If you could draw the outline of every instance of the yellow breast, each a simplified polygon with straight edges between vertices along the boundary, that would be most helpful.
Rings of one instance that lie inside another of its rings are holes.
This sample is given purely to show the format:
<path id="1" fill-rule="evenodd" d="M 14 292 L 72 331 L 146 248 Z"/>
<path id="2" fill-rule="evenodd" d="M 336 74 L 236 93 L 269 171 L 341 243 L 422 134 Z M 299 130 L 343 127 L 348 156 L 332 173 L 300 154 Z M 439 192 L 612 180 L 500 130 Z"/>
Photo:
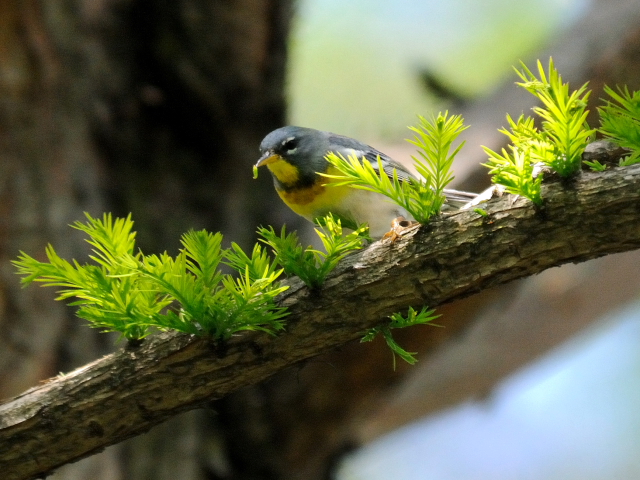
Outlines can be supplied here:
<path id="1" fill-rule="evenodd" d="M 276 188 L 279 195 L 286 205 L 299 215 L 313 222 L 317 218 L 331 213 L 341 219 L 344 226 L 350 225 L 353 229 L 357 223 L 368 223 L 372 236 L 381 237 L 389 228 L 391 220 L 400 215 L 410 218 L 407 213 L 387 198 L 379 194 L 346 186 L 328 186 L 336 180 L 318 175 L 316 182 L 312 186 L 295 188 Z M 298 169 L 280 158 L 276 157 L 266 165 L 282 184 L 289 185 L 295 184 L 299 177 Z M 334 166 L 329 166 L 326 173 L 333 175 L 341 174 Z"/>
<path id="2" fill-rule="evenodd" d="M 298 169 L 289 163 L 283 160 L 280 156 L 274 155 L 272 160 L 265 164 L 272 173 L 281 183 L 291 185 L 296 183 L 299 179 L 299 174 Z"/>
<path id="3" fill-rule="evenodd" d="M 352 188 L 345 186 L 340 186 L 334 187 L 326 185 L 332 180 L 324 177 L 319 177 L 318 181 L 310 187 L 287 190 L 278 190 L 278 193 L 282 200 L 296 213 L 312 221 L 319 216 L 329 213 L 334 213 L 339 214 L 342 210 L 341 206 L 346 196 L 353 192 Z"/>

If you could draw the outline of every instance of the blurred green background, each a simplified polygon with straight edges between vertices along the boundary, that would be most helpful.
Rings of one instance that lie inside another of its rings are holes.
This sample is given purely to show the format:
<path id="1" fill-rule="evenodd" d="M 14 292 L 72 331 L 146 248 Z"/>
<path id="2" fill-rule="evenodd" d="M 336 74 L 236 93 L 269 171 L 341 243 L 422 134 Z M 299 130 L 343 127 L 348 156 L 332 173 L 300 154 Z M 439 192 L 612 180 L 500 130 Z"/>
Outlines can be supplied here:
<path id="1" fill-rule="evenodd" d="M 508 78 L 519 59 L 527 59 L 565 25 L 577 17 L 584 9 L 586 2 L 581 0 L 487 0 L 480 2 L 472 0 L 442 1 L 400 0 L 392 2 L 376 0 L 372 1 L 307 0 L 300 2 L 292 36 L 288 78 L 290 118 L 292 123 L 354 136 L 394 141 L 406 135 L 406 126 L 415 123 L 416 114 L 426 115 L 441 106 L 440 101 L 425 89 L 422 74 L 428 72 L 461 97 L 471 98 L 487 93 L 498 83 Z"/>

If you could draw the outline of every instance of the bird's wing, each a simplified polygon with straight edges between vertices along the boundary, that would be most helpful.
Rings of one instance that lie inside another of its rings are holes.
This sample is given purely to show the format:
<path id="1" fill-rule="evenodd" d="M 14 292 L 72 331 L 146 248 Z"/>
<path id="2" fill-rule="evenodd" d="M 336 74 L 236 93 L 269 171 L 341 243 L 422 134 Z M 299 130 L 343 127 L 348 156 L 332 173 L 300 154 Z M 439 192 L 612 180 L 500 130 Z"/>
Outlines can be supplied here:
<path id="1" fill-rule="evenodd" d="M 387 155 L 370 146 L 348 137 L 332 134 L 329 139 L 330 145 L 335 146 L 338 151 L 333 153 L 341 153 L 345 158 L 355 154 L 360 161 L 363 157 L 370 162 L 375 170 L 378 171 L 378 157 L 383 161 L 383 168 L 387 175 L 392 178 L 394 168 L 400 181 L 404 181 L 416 178 L 404 166 Z M 444 193 L 446 198 L 446 203 L 445 207 L 449 209 L 458 209 L 467 204 L 477 197 L 476 193 L 467 192 L 450 189 L 444 189 Z"/>
<path id="2" fill-rule="evenodd" d="M 394 160 L 384 153 L 379 151 L 372 147 L 351 138 L 339 135 L 332 135 L 329 139 L 331 145 L 339 146 L 339 151 L 333 153 L 341 153 L 345 158 L 349 155 L 355 154 L 358 159 L 366 158 L 372 165 L 375 170 L 378 171 L 378 156 L 382 160 L 385 173 L 392 179 L 394 169 L 395 169 L 399 180 L 404 181 L 415 178 L 402 164 Z"/>
<path id="3" fill-rule="evenodd" d="M 447 200 L 447 204 L 450 208 L 459 209 L 466 205 L 470 202 L 474 200 L 479 194 L 468 192 L 460 191 L 452 189 L 444 189 L 443 192 Z"/>

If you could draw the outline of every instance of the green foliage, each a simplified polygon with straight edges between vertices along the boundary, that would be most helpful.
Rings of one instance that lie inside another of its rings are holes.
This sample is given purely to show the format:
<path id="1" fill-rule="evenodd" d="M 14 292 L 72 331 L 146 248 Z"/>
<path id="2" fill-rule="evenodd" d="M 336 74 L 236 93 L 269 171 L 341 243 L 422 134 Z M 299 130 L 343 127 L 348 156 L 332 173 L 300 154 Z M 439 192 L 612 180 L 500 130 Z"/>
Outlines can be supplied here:
<path id="1" fill-rule="evenodd" d="M 540 158 L 533 157 L 534 161 L 540 161 L 564 177 L 577 173 L 581 168 L 581 157 L 585 147 L 594 136 L 595 130 L 590 129 L 586 121 L 588 113 L 586 109 L 590 93 L 585 82 L 578 90 L 569 93 L 569 84 L 563 82 L 550 57 L 547 76 L 541 62 L 537 61 L 539 79 L 522 63 L 522 71 L 515 70 L 524 82 L 517 83 L 538 98 L 542 103 L 543 107 L 534 107 L 533 111 L 543 119 L 542 139 L 545 144 L 545 148 L 539 148 L 536 152 Z"/>
<path id="2" fill-rule="evenodd" d="M 328 215 L 322 219 L 318 219 L 323 226 L 316 230 L 322 241 L 326 252 L 322 252 L 311 247 L 303 248 L 299 241 L 296 232 L 286 233 L 284 226 L 279 236 L 272 227 L 260 228 L 258 232 L 264 242 L 272 248 L 276 257 L 276 263 L 282 266 L 287 274 L 299 276 L 310 288 L 319 288 L 327 276 L 337 265 L 340 260 L 350 253 L 361 248 L 365 241 L 369 240 L 366 227 L 362 227 L 351 233 L 343 236 L 340 220 Z M 413 364 L 417 361 L 414 357 L 415 353 L 408 352 L 398 345 L 392 337 L 391 330 L 395 328 L 400 328 L 427 323 L 439 317 L 425 307 L 419 313 L 410 307 L 406 318 L 398 313 L 392 315 L 388 324 L 370 329 L 361 342 L 371 341 L 377 334 L 382 334 L 394 354 L 394 369 L 396 354 L 408 363 Z"/>
<path id="3" fill-rule="evenodd" d="M 607 101 L 605 106 L 599 108 L 601 126 L 599 130 L 613 141 L 621 147 L 631 149 L 633 153 L 620 162 L 620 166 L 627 166 L 640 162 L 640 91 L 630 93 L 627 87 L 619 88 L 617 93 L 611 88 L 605 85 L 605 91 L 614 101 Z"/>
<path id="4" fill-rule="evenodd" d="M 77 315 L 89 321 L 91 326 L 107 331 L 118 331 L 127 339 L 139 339 L 148 335 L 152 327 L 162 330 L 172 329 L 199 335 L 206 335 L 224 341 L 239 330 L 259 330 L 272 333 L 283 328 L 282 318 L 286 315 L 285 309 L 275 306 L 274 298 L 288 287 L 278 286 L 277 279 L 281 273 L 270 261 L 259 245 L 255 247 L 250 257 L 234 244 L 230 250 L 221 249 L 222 235 L 199 231 L 188 232 L 182 239 L 183 247 L 175 258 L 165 253 L 158 255 L 145 255 L 141 252 L 134 253 L 135 234 L 131 217 L 112 219 L 111 214 L 105 214 L 102 219 L 95 219 L 87 214 L 87 224 L 76 222 L 73 227 L 86 233 L 93 252 L 90 258 L 96 263 L 82 265 L 75 261 L 71 263 L 59 257 L 50 244 L 45 251 L 49 262 L 41 262 L 22 252 L 15 264 L 19 274 L 24 275 L 22 283 L 40 282 L 47 286 L 61 287 L 57 300 L 76 299 L 72 304 L 79 306 Z M 223 261 L 239 272 L 238 278 L 220 272 L 218 267 Z"/>
<path id="5" fill-rule="evenodd" d="M 468 128 L 460 115 L 448 116 L 448 112 L 440 113 L 430 121 L 419 115 L 420 123 L 418 127 L 408 127 L 415 133 L 414 138 L 406 141 L 418 147 L 419 158 L 412 156 L 417 171 L 425 180 L 419 180 L 411 183 L 418 184 L 416 189 L 418 193 L 416 203 L 422 211 L 426 221 L 432 216 L 439 213 L 446 199 L 443 192 L 446 187 L 454 178 L 452 170 L 452 164 L 455 157 L 464 145 L 462 141 L 452 152 L 453 144 L 460 134 Z M 425 204 L 431 207 L 421 206 Z"/>
<path id="6" fill-rule="evenodd" d="M 261 227 L 258 231 L 262 241 L 272 248 L 275 256 L 275 260 L 284 270 L 289 275 L 296 275 L 311 288 L 319 288 L 327 276 L 345 256 L 354 251 L 361 249 L 369 238 L 367 226 L 361 226 L 354 231 L 343 236 L 343 231 L 340 219 L 336 219 L 331 214 L 317 221 L 322 225 L 315 230 L 322 242 L 325 252 L 308 247 L 304 248 L 300 243 L 296 232 L 287 233 L 284 225 L 279 236 L 272 227 Z"/>
<path id="7" fill-rule="evenodd" d="M 600 161 L 596 160 L 591 161 L 585 160 L 583 160 L 583 163 L 591 168 L 592 171 L 600 172 L 605 171 L 607 167 L 606 164 L 602 164 Z"/>
<path id="8" fill-rule="evenodd" d="M 527 198 L 538 206 L 542 204 L 541 191 L 542 175 L 533 176 L 534 170 L 532 156 L 536 146 L 534 142 L 526 143 L 540 133 L 534 127 L 532 118 L 525 119 L 522 115 L 515 123 L 511 117 L 506 116 L 511 128 L 511 133 L 505 129 L 500 130 L 512 139 L 513 144 L 509 146 L 510 152 L 503 148 L 500 154 L 486 147 L 482 147 L 489 156 L 489 162 L 483 165 L 488 167 L 494 183 L 505 186 L 507 192 Z"/>
<path id="9" fill-rule="evenodd" d="M 386 196 L 407 210 L 416 221 L 424 224 L 434 215 L 439 213 L 446 198 L 443 191 L 453 178 L 451 167 L 454 157 L 462 147 L 463 143 L 451 151 L 454 142 L 462 131 L 466 129 L 460 116 L 450 116 L 445 112 L 429 120 L 419 116 L 420 124 L 416 127 L 409 127 L 416 134 L 410 142 L 418 147 L 420 158 L 413 157 L 417 171 L 425 178 L 419 179 L 415 178 L 400 180 L 395 169 L 391 177 L 386 173 L 381 159 L 379 157 L 376 165 L 353 156 L 346 159 L 332 153 L 325 158 L 340 171 L 342 175 L 324 175 L 337 181 L 327 184 L 331 186 L 349 185 L 355 188 L 376 192 Z"/>
<path id="10" fill-rule="evenodd" d="M 508 192 L 526 197 L 539 206 L 543 202 L 540 195 L 541 175 L 534 178 L 534 164 L 542 164 L 565 178 L 576 173 L 581 169 L 581 160 L 584 149 L 596 132 L 585 123 L 588 112 L 586 108 L 590 92 L 585 84 L 577 90 L 570 93 L 568 84 L 563 81 L 550 58 L 547 74 L 541 62 L 537 62 L 539 78 L 522 63 L 522 70 L 515 70 L 523 81 L 517 84 L 531 93 L 542 102 L 542 106 L 534 107 L 533 111 L 542 119 L 542 130 L 536 127 L 533 118 L 521 116 L 515 121 L 507 115 L 510 130 L 504 129 L 499 130 L 510 138 L 511 144 L 509 150 L 503 149 L 500 154 L 483 146 L 490 160 L 485 164 L 490 170 L 494 182 L 505 186 Z"/>
<path id="11" fill-rule="evenodd" d="M 434 315 L 435 310 L 424 307 L 418 312 L 410 306 L 406 318 L 399 313 L 395 313 L 389 317 L 391 321 L 388 324 L 370 329 L 360 341 L 365 342 L 372 341 L 378 334 L 382 334 L 387 344 L 393 353 L 394 369 L 396 364 L 396 355 L 406 362 L 412 365 L 416 363 L 417 359 L 415 358 L 416 352 L 408 352 L 395 342 L 392 335 L 391 330 L 397 328 L 403 328 L 411 326 L 425 324 L 437 319 L 441 315 Z"/>

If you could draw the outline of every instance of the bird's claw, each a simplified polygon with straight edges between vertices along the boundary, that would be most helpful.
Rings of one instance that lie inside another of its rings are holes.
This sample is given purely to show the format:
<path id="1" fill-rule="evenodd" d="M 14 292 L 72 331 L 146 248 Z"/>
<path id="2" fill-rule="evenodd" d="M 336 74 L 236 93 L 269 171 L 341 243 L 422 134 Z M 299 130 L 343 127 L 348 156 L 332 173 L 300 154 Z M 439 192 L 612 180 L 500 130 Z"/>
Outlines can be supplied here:
<path id="1" fill-rule="evenodd" d="M 406 234 L 406 233 L 411 230 L 420 223 L 415 221 L 406 219 L 402 216 L 399 216 L 391 221 L 391 230 L 382 237 L 382 241 L 388 241 L 393 243 L 399 238 Z"/>

